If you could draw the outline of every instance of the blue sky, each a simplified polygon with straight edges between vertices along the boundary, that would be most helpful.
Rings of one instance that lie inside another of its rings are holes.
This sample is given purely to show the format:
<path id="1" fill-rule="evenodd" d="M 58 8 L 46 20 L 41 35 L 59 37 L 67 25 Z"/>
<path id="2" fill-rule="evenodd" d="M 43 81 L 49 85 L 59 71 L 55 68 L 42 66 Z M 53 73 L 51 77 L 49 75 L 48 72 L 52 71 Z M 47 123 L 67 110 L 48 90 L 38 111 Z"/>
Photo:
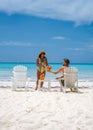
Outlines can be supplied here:
<path id="1" fill-rule="evenodd" d="M 86 1 L 88 0 L 78 0 L 78 2 L 75 0 L 66 0 L 66 2 L 63 1 L 65 0 L 57 0 L 59 1 L 52 0 L 53 4 L 51 5 L 49 0 L 45 1 L 41 0 L 31 1 L 33 0 L 28 0 L 26 1 L 22 0 L 14 2 L 13 1 L 1 0 L 0 3 L 0 61 L 22 62 L 35 62 L 35 61 L 40 50 L 45 50 L 47 53 L 47 55 L 49 62 L 61 62 L 63 58 L 68 58 L 74 63 L 93 63 L 93 15 L 91 11 L 93 12 L 93 10 L 91 5 L 93 5 L 93 1 L 92 0 Z"/>

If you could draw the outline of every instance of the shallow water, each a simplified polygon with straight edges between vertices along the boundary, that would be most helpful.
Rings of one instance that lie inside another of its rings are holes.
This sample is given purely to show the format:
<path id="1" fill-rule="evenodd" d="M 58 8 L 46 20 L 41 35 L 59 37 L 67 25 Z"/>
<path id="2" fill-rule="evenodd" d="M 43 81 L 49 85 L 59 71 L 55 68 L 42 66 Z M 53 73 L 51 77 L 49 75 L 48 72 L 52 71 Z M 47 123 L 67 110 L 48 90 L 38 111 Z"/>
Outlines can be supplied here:
<path id="1" fill-rule="evenodd" d="M 36 79 L 36 64 L 34 63 L 0 63 L 0 79 L 10 79 L 12 76 L 12 71 L 14 66 L 19 65 L 23 65 L 27 67 L 28 69 L 28 77 L 31 77 L 32 79 Z M 71 64 L 71 66 L 76 67 L 78 69 L 79 73 L 79 79 L 82 80 L 82 79 L 85 80 L 83 79 L 88 80 L 93 80 L 93 64 Z M 52 68 L 54 71 L 60 68 L 61 66 L 62 65 L 57 63 L 53 63 L 49 65 L 53 66 L 52 67 Z M 58 75 L 55 75 L 48 73 L 47 72 L 46 79 L 51 79 L 55 78 L 61 74 Z"/>

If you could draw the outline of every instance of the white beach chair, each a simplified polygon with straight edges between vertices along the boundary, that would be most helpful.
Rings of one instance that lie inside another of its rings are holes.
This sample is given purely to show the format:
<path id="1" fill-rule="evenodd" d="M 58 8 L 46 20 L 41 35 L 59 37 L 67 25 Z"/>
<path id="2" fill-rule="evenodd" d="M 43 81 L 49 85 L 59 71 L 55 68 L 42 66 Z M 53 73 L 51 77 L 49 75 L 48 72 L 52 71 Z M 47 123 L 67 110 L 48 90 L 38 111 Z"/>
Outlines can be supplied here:
<path id="1" fill-rule="evenodd" d="M 19 87 L 23 88 L 23 87 L 27 88 L 27 67 L 23 66 L 16 66 L 13 68 L 13 72 L 12 83 L 12 89 L 15 90 L 17 89 L 15 88 L 21 88 Z"/>
<path id="2" fill-rule="evenodd" d="M 77 69 L 73 67 L 68 67 L 70 68 L 66 68 L 64 71 L 64 78 L 63 78 L 59 80 L 61 88 L 61 91 L 66 92 L 66 88 L 68 88 L 73 89 L 78 92 L 78 70 Z"/>

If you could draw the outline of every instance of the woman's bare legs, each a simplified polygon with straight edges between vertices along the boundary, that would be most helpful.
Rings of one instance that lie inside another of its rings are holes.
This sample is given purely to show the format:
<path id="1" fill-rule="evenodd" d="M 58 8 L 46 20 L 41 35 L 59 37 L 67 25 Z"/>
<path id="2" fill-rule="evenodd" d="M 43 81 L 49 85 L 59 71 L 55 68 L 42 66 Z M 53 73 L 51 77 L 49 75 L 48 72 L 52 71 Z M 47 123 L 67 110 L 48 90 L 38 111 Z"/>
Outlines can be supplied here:
<path id="1" fill-rule="evenodd" d="M 35 90 L 39 89 L 38 88 L 40 76 L 40 72 L 38 70 L 37 73 L 37 77 L 36 86 Z M 40 87 L 41 89 L 43 86 L 44 82 L 41 82 Z"/>
<path id="2" fill-rule="evenodd" d="M 41 89 L 43 86 L 44 82 L 41 82 L 40 87 Z M 46 75 L 46 72 L 44 72 L 44 75 Z M 44 76 L 44 78 L 45 78 L 45 77 Z"/>
<path id="3" fill-rule="evenodd" d="M 43 86 L 44 82 L 41 82 L 40 87 L 41 89 Z"/>
<path id="4" fill-rule="evenodd" d="M 38 81 L 39 83 L 38 79 L 36 82 L 36 86 L 35 90 L 39 89 L 38 88 Z"/>
<path id="5" fill-rule="evenodd" d="M 39 81 L 38 79 L 36 82 L 36 86 L 35 90 L 37 90 L 38 89 Z M 40 87 L 41 89 L 43 86 L 44 82 L 41 82 Z"/>
<path id="6" fill-rule="evenodd" d="M 40 73 L 37 69 L 37 77 L 36 86 L 35 90 L 39 89 L 38 88 L 39 82 Z"/>

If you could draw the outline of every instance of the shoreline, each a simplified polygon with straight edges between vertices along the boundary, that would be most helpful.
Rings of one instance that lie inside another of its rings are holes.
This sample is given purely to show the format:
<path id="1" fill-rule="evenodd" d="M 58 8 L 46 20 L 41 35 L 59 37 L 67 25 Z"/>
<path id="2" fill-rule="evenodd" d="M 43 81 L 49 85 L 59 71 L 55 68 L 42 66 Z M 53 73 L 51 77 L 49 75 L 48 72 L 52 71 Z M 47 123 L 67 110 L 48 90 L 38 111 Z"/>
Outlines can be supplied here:
<path id="1" fill-rule="evenodd" d="M 78 87 L 93 87 L 93 80 L 87 80 L 83 79 L 85 80 L 78 80 Z M 0 88 L 7 87 L 5 88 L 10 87 L 11 89 L 12 85 L 12 80 L 8 79 L 4 79 L 0 80 Z M 27 82 L 29 83 L 28 87 L 30 88 L 34 88 L 36 84 L 35 80 L 36 82 L 36 80 L 29 78 L 28 78 Z M 51 82 L 51 87 L 57 87 L 58 86 L 59 88 L 59 82 L 58 82 L 55 80 L 50 80 Z M 45 80 L 44 85 L 45 88 L 49 87 L 48 86 L 47 81 L 49 80 Z"/>

